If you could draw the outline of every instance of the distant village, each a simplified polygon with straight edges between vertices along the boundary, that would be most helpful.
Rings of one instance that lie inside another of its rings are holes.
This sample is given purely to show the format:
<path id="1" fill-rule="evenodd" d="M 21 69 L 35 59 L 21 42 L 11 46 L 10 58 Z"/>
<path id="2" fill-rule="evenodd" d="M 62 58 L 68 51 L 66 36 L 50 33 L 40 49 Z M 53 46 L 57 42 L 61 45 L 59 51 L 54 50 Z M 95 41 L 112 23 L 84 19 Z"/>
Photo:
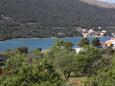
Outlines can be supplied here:
<path id="1" fill-rule="evenodd" d="M 92 28 L 92 26 L 90 29 L 88 28 L 76 27 L 76 33 L 78 30 L 81 34 L 81 36 L 86 37 L 100 37 L 109 36 L 114 37 L 115 35 L 114 31 L 113 33 L 104 29 L 101 28 L 103 27 L 96 27 Z M 66 33 L 60 32 L 58 34 L 59 37 L 64 37 L 64 34 Z M 72 36 L 75 37 L 77 36 Z"/>
<path id="2" fill-rule="evenodd" d="M 83 29 L 82 28 L 76 29 L 82 33 L 83 37 L 89 37 L 90 36 L 97 37 L 110 36 L 114 36 L 115 34 L 113 33 L 111 33 L 107 31 L 102 29 L 102 27 L 97 27 L 97 29 L 85 29 L 87 28 Z"/>

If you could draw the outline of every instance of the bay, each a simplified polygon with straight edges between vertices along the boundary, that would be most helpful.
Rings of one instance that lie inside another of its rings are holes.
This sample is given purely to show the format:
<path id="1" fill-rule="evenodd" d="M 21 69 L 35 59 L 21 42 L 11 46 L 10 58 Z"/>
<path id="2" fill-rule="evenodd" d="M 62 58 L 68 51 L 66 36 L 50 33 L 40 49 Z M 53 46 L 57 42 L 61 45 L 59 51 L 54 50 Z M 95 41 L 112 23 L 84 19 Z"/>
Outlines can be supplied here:
<path id="1" fill-rule="evenodd" d="M 57 39 L 55 38 L 45 38 L 41 39 L 37 38 L 18 38 L 20 39 L 15 39 L 3 41 L 0 41 L 0 51 L 5 51 L 5 50 L 17 48 L 22 47 L 28 47 L 29 49 L 29 51 L 31 51 L 35 49 L 40 48 L 44 49 L 51 48 Z M 74 48 L 79 46 L 77 46 L 77 45 L 81 38 L 82 37 L 75 37 L 73 38 L 62 38 L 63 40 L 72 42 L 74 44 Z M 103 42 L 107 41 L 108 40 L 112 38 L 110 37 L 99 37 L 100 41 Z M 91 41 L 94 37 L 89 37 L 87 38 Z"/>

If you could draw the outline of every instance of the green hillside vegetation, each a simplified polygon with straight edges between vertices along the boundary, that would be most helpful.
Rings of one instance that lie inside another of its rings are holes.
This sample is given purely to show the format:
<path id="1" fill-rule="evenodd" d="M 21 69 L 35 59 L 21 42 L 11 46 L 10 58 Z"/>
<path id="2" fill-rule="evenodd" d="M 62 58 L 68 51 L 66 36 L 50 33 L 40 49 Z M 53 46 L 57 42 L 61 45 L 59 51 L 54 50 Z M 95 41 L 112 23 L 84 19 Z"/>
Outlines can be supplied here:
<path id="1" fill-rule="evenodd" d="M 3 73 L 1 77 L 0 75 L 0 86 L 78 86 L 76 85 L 83 86 L 114 86 L 115 84 L 115 73 L 114 66 L 115 68 L 114 50 L 109 48 L 110 49 L 104 49 L 99 47 L 92 44 L 87 45 L 83 46 L 83 48 L 84 50 L 78 53 L 77 54 L 73 48 L 72 49 L 73 44 L 70 42 L 65 41 L 61 40 L 58 40 L 52 47 L 52 48 L 46 51 L 41 51 L 41 49 L 38 49 L 30 53 L 24 52 L 23 50 L 25 49 L 17 50 L 11 50 L 3 52 L 0 53 L 8 57 L 6 61 L 4 63 L 6 64 L 1 68 L 3 69 Z M 94 41 L 93 42 L 95 45 Z"/>
<path id="2" fill-rule="evenodd" d="M 79 0 L 1 0 L 0 7 L 0 13 L 5 15 L 9 17 L 11 17 L 20 22 L 32 22 L 37 23 L 35 22 L 48 26 L 46 25 L 55 26 L 75 25 L 73 24 L 79 25 L 83 24 L 92 25 L 98 25 L 102 26 L 107 25 L 115 25 L 114 21 L 115 17 L 114 16 L 115 10 L 113 9 L 101 8 L 97 6 L 91 5 L 83 2 Z"/>
<path id="3" fill-rule="evenodd" d="M 115 25 L 115 19 L 114 15 L 115 13 L 115 9 L 109 8 L 102 8 L 94 5 L 88 4 L 79 0 L 1 0 L 0 3 L 0 39 L 2 40 L 14 38 L 26 38 L 37 37 L 41 38 L 56 37 L 68 37 L 81 36 L 81 34 L 75 29 L 79 27 L 85 28 L 90 27 L 96 28 L 101 26 L 102 27 L 107 30 L 111 32 L 114 31 Z M 61 31 L 61 36 L 60 34 Z"/>

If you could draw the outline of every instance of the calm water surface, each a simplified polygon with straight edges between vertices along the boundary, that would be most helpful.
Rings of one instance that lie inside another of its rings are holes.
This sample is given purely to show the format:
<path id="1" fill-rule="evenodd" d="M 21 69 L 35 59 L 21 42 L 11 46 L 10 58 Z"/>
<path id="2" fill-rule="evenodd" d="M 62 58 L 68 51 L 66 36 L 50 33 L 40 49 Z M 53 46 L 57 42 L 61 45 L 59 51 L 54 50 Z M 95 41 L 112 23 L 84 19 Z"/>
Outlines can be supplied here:
<path id="1" fill-rule="evenodd" d="M 57 39 L 50 38 L 44 39 L 39 39 L 35 38 L 37 39 L 33 38 L 26 38 L 24 39 L 15 39 L 3 41 L 0 41 L 0 51 L 2 51 L 14 48 L 23 47 L 28 47 L 30 51 L 35 49 L 38 48 L 47 49 L 45 48 L 50 48 L 54 43 Z M 77 43 L 80 41 L 80 37 L 75 37 L 77 38 L 63 38 L 63 40 L 72 42 L 73 44 L 74 42 L 74 47 L 77 47 Z M 100 37 L 100 41 L 103 42 L 104 42 L 110 39 L 112 37 Z M 92 37 L 89 37 L 90 40 L 92 40 Z"/>

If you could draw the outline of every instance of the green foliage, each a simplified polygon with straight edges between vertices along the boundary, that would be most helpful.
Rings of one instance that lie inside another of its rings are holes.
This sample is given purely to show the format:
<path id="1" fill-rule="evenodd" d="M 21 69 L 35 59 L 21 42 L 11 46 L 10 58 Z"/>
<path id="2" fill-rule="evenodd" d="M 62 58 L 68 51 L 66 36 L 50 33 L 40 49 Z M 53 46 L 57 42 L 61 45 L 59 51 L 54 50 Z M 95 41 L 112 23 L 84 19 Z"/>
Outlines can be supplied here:
<path id="1" fill-rule="evenodd" d="M 53 48 L 61 49 L 61 46 L 62 48 L 65 44 L 64 40 L 57 40 L 54 44 Z"/>
<path id="2" fill-rule="evenodd" d="M 32 52 L 32 53 L 38 56 L 42 53 L 41 52 L 39 49 L 37 49 Z"/>
<path id="3" fill-rule="evenodd" d="M 42 25 L 47 26 L 63 26 L 70 25 L 70 26 L 75 24 L 78 25 L 87 25 L 96 26 L 113 25 L 113 26 L 115 25 L 114 20 L 115 18 L 111 16 L 115 16 L 114 15 L 115 10 L 113 9 L 100 8 L 100 7 L 88 4 L 78 0 L 67 0 L 59 1 L 55 0 L 54 2 L 49 0 L 47 1 L 36 0 L 32 1 L 25 0 L 23 1 L 19 1 L 19 3 L 18 3 L 14 0 L 12 0 L 12 4 L 10 0 L 4 1 L 5 0 L 1 0 L 0 7 L 0 13 L 6 15 L 13 17 L 15 21 L 16 20 L 22 22 L 36 22 Z M 26 5 L 30 7 L 27 9 Z M 11 19 L 8 21 L 7 22 L 11 21 Z M 12 13 L 16 12 L 15 13 L 15 14 Z M 25 30 L 28 31 L 28 30 L 29 29 Z M 20 30 L 19 28 L 18 30 Z M 31 32 L 30 33 L 31 35 Z"/>
<path id="4" fill-rule="evenodd" d="M 86 81 L 85 86 L 115 86 L 115 68 L 114 70 L 115 66 L 115 56 L 112 56 L 111 61 L 108 60 L 110 60 L 109 56 L 106 56 L 106 58 L 107 60 L 103 62 L 108 62 L 112 63 L 105 66 L 105 67 L 98 71 L 97 70 L 97 74 L 91 77 Z M 109 68 L 107 71 L 107 66 L 109 66 Z"/>
<path id="5" fill-rule="evenodd" d="M 54 44 L 53 49 L 52 47 L 53 51 L 59 51 L 65 49 L 70 50 L 71 51 L 74 44 L 71 42 L 66 41 L 62 40 L 57 40 Z"/>
<path id="6" fill-rule="evenodd" d="M 66 40 L 65 44 L 66 48 L 70 50 L 72 50 L 72 48 L 74 44 L 71 42 L 67 42 Z"/>
<path id="7" fill-rule="evenodd" d="M 76 55 L 76 60 L 79 68 L 79 72 L 80 70 L 82 74 L 85 75 L 92 76 L 90 75 L 96 74 L 96 72 L 100 69 L 104 68 L 102 67 L 106 67 L 106 66 L 111 64 L 111 57 L 109 58 L 109 56 L 103 55 L 101 49 L 96 48 L 91 46 L 88 46 L 83 49 L 85 50 Z M 107 56 L 108 58 L 106 58 Z"/>
<path id="8" fill-rule="evenodd" d="M 70 74 L 74 74 L 74 76 L 89 76 L 96 75 L 98 70 L 102 69 L 106 70 L 106 71 L 110 69 L 111 67 L 112 60 L 112 56 L 110 54 L 106 54 L 106 52 L 99 48 L 92 46 L 88 45 L 90 46 L 84 46 L 83 47 L 84 50 L 81 52 L 77 54 L 72 50 L 71 51 L 67 48 L 66 48 L 64 44 L 66 43 L 62 40 L 61 41 L 57 41 L 55 45 L 54 46 L 51 51 L 52 51 L 50 55 L 50 57 L 53 57 L 52 60 L 54 64 L 55 67 L 60 70 L 63 75 L 64 75 L 65 79 L 70 79 L 68 78 L 72 75 Z M 89 43 L 87 42 L 86 42 L 86 45 Z M 84 43 L 85 43 L 85 42 L 81 42 Z M 87 40 L 86 38 L 85 40 Z"/>
<path id="9" fill-rule="evenodd" d="M 62 81 L 59 74 L 55 72 L 55 70 L 52 64 L 53 63 L 50 63 L 47 59 L 43 59 L 39 61 L 38 59 L 34 59 L 32 62 L 33 63 L 29 63 L 27 60 L 27 57 L 24 55 L 15 55 L 17 56 L 13 56 L 8 59 L 4 68 L 3 71 L 4 72 L 2 77 L 0 77 L 0 86 L 61 86 L 62 82 Z"/>
<path id="10" fill-rule="evenodd" d="M 19 53 L 26 54 L 28 53 L 28 47 L 19 47 L 21 48 L 17 48 L 17 50 Z"/>
<path id="11" fill-rule="evenodd" d="M 81 38 L 80 42 L 79 42 L 78 46 L 82 47 L 90 44 L 88 39 L 86 38 Z"/>
<path id="12" fill-rule="evenodd" d="M 65 50 L 60 51 L 56 53 L 54 58 L 53 61 L 56 68 L 60 70 L 63 75 L 64 75 L 65 79 L 69 79 L 69 78 L 71 75 L 71 73 L 76 71 L 77 69 L 77 65 L 75 59 L 75 52 L 71 51 L 71 52 L 65 49 Z"/>
<path id="13" fill-rule="evenodd" d="M 105 53 L 109 55 L 113 55 L 115 52 L 115 50 L 111 49 L 113 48 L 107 48 L 109 49 L 105 49 Z"/>
<path id="14" fill-rule="evenodd" d="M 98 72 L 98 75 L 91 77 L 88 82 L 87 82 L 85 86 L 115 86 L 115 71 L 111 70 L 110 70 L 106 72 L 104 71 L 102 71 Z"/>
<path id="15" fill-rule="evenodd" d="M 76 66 L 75 55 L 75 51 L 72 49 L 73 43 L 61 40 L 57 40 L 53 47 L 52 48 L 50 52 L 49 58 L 50 57 L 52 57 L 52 62 L 53 60 L 54 65 L 58 71 L 59 69 L 62 75 L 63 75 L 65 79 L 69 79 L 69 77 L 70 77 L 72 72 L 76 72 L 74 71 L 78 68 Z"/>
<path id="16" fill-rule="evenodd" d="M 97 28 L 99 26 L 112 26 L 106 29 L 109 30 L 109 28 L 111 28 L 114 32 L 114 28 L 115 22 L 114 23 L 115 18 L 113 17 L 115 12 L 115 10 L 113 9 L 99 8 L 101 7 L 91 5 L 80 1 L 78 0 L 70 0 L 56 1 L 58 0 L 53 1 L 49 0 L 45 1 L 41 0 L 33 0 L 35 1 L 29 0 L 22 0 L 20 1 L 12 0 L 12 3 L 11 0 L 1 0 L 0 7 L 0 15 L 4 15 L 6 16 L 4 19 L 4 16 L 0 16 L 0 38 L 3 40 L 14 38 L 19 38 L 35 37 L 39 37 L 41 38 L 46 37 L 50 37 L 54 36 L 56 37 L 58 36 L 57 33 L 61 32 L 65 33 L 64 36 L 65 37 L 81 36 L 79 32 L 74 29 L 77 27 L 72 27 L 77 25 L 79 29 L 79 26 L 83 27 L 88 26 L 88 27 L 92 26 Z M 27 10 L 27 6 L 29 6 L 29 7 Z M 63 27 L 65 28 L 67 29 L 63 29 Z"/>
<path id="17" fill-rule="evenodd" d="M 0 86 L 64 86 L 63 80 L 68 81 L 68 79 L 72 79 L 70 78 L 71 76 L 76 77 L 89 77 L 88 81 L 86 82 L 86 86 L 114 86 L 115 84 L 115 69 L 114 71 L 115 65 L 115 59 L 113 55 L 114 55 L 114 50 L 108 49 L 107 50 L 105 49 L 94 47 L 96 46 L 89 45 L 89 42 L 87 38 L 83 38 L 80 42 L 82 44 L 80 44 L 83 49 L 84 50 L 79 53 L 76 53 L 72 48 L 73 44 L 70 42 L 65 41 L 61 40 L 56 41 L 56 42 L 53 47 L 49 50 L 48 50 L 47 54 L 43 55 L 43 58 L 34 58 L 34 56 L 40 57 L 39 56 L 41 55 L 41 51 L 38 49 L 30 53 L 26 54 L 17 53 L 10 51 L 6 52 L 8 53 L 3 53 L 9 56 L 8 60 L 5 62 L 5 66 L 3 68 L 3 74 L 0 78 Z M 33 57 L 32 59 L 31 57 L 31 62 L 29 61 L 30 55 L 31 53 Z M 96 40 L 94 44 L 97 42 L 99 42 L 97 39 Z M 86 80 L 83 82 L 84 83 Z"/>

